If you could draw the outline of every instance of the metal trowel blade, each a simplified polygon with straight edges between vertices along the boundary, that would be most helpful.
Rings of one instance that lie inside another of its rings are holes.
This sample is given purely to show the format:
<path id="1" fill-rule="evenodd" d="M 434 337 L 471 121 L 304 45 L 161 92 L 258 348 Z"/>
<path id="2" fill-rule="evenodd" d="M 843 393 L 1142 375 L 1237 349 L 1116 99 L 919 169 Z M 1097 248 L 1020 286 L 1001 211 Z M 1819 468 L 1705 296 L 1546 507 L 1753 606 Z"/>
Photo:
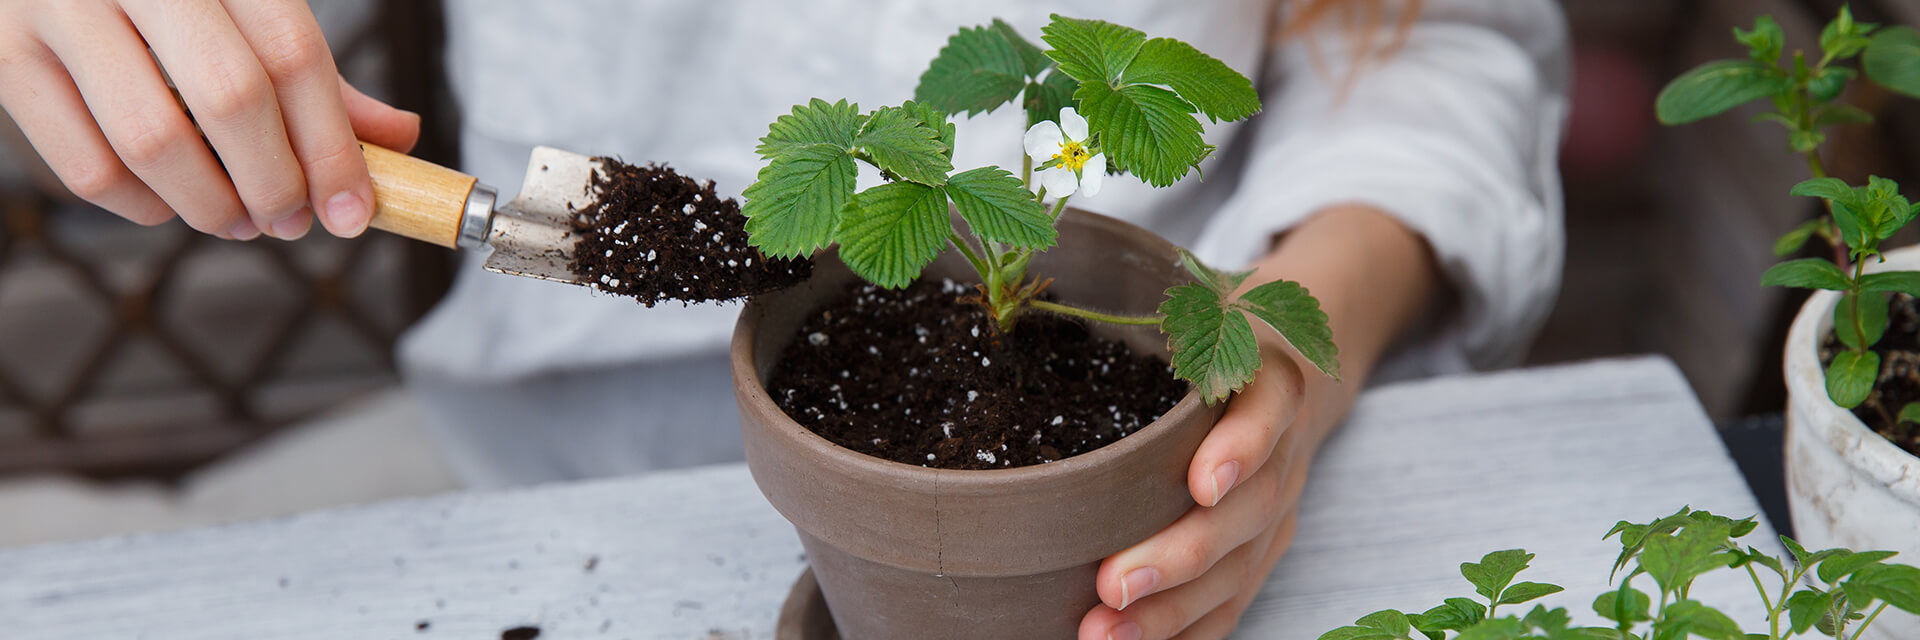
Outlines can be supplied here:
<path id="1" fill-rule="evenodd" d="M 495 208 L 488 236 L 492 252 L 483 264 L 486 269 L 497 272 L 581 285 L 587 284 L 570 268 L 578 241 L 571 226 L 575 210 L 584 208 L 592 203 L 591 183 L 596 164 L 593 157 L 543 146 L 533 149 L 521 190 L 510 202 Z"/>

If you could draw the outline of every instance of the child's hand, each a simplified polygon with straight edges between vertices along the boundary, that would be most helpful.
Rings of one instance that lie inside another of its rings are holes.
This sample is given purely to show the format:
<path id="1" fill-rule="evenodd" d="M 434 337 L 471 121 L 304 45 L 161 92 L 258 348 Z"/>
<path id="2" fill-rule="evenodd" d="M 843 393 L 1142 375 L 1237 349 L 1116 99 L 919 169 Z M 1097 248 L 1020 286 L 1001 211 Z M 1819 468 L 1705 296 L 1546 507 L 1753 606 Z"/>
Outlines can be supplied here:
<path id="1" fill-rule="evenodd" d="M 1164 531 L 1103 561 L 1095 584 L 1103 602 L 1082 620 L 1080 640 L 1154 640 L 1172 638 L 1221 638 L 1232 630 L 1293 538 L 1295 508 L 1319 437 L 1308 434 L 1306 381 L 1290 350 L 1272 329 L 1256 322 L 1264 363 L 1251 384 L 1230 400 L 1225 413 L 1198 450 L 1189 471 L 1189 489 L 1197 505 Z"/>

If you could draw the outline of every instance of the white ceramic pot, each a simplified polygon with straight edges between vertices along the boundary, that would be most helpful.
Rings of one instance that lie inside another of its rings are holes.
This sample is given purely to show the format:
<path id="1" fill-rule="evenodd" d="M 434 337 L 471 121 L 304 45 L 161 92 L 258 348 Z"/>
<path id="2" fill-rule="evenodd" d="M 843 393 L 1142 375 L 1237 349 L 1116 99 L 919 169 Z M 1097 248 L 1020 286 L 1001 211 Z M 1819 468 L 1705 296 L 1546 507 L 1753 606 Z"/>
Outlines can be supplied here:
<path id="1" fill-rule="evenodd" d="M 1920 460 L 1869 429 L 1849 411 L 1834 404 L 1826 394 L 1818 347 L 1832 325 L 1832 312 L 1840 297 L 1837 292 L 1821 291 L 1813 294 L 1794 320 L 1786 340 L 1785 371 L 1789 395 L 1785 457 L 1788 500 L 1797 540 L 1810 549 L 1844 547 L 1856 550 L 1891 550 L 1901 553 L 1896 561 L 1920 565 Z M 1866 636 L 1878 640 L 1912 640 L 1920 638 L 1920 617 L 1889 608 L 1873 625 Z M 1867 271 L 1920 270 L 1920 247 L 1908 247 L 1889 252 L 1885 263 L 1869 263 Z"/>

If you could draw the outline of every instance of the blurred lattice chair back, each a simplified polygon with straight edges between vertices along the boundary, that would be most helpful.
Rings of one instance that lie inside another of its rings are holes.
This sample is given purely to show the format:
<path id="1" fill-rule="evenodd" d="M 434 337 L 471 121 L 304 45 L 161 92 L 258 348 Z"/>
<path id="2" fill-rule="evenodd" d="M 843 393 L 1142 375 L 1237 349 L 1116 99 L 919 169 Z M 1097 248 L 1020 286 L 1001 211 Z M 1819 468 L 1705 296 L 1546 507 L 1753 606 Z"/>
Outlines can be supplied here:
<path id="1" fill-rule="evenodd" d="M 306 239 L 290 243 L 265 238 L 243 244 L 203 237 L 177 221 L 151 228 L 136 226 L 67 196 L 7 122 L 8 143 L 0 151 L 0 416 L 0 476 L 32 471 L 66 471 L 86 474 L 170 476 L 191 469 L 272 431 L 368 391 L 398 383 L 391 354 L 395 338 L 445 291 L 451 275 L 449 251 L 374 232 L 353 240 L 335 239 L 316 228 Z M 419 154 L 445 162 L 454 160 L 451 112 L 442 89 L 438 2 L 313 0 L 345 75 L 370 93 L 422 114 L 435 127 L 424 133 Z"/>

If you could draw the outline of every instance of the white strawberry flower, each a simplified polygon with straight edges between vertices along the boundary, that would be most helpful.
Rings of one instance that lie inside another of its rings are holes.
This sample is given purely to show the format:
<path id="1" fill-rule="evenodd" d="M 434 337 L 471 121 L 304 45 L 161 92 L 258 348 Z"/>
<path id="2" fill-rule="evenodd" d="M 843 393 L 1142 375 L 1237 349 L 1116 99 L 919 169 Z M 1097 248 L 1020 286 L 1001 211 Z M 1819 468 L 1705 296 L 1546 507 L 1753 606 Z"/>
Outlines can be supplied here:
<path id="1" fill-rule="evenodd" d="M 1107 162 L 1104 153 L 1091 153 L 1087 146 L 1088 122 L 1071 107 L 1061 109 L 1059 122 L 1043 121 L 1032 126 L 1023 137 L 1026 152 L 1038 166 L 1053 162 L 1055 165 L 1036 171 L 1036 178 L 1049 195 L 1063 197 L 1078 194 L 1084 197 L 1093 197 L 1100 190 L 1106 171 Z"/>

